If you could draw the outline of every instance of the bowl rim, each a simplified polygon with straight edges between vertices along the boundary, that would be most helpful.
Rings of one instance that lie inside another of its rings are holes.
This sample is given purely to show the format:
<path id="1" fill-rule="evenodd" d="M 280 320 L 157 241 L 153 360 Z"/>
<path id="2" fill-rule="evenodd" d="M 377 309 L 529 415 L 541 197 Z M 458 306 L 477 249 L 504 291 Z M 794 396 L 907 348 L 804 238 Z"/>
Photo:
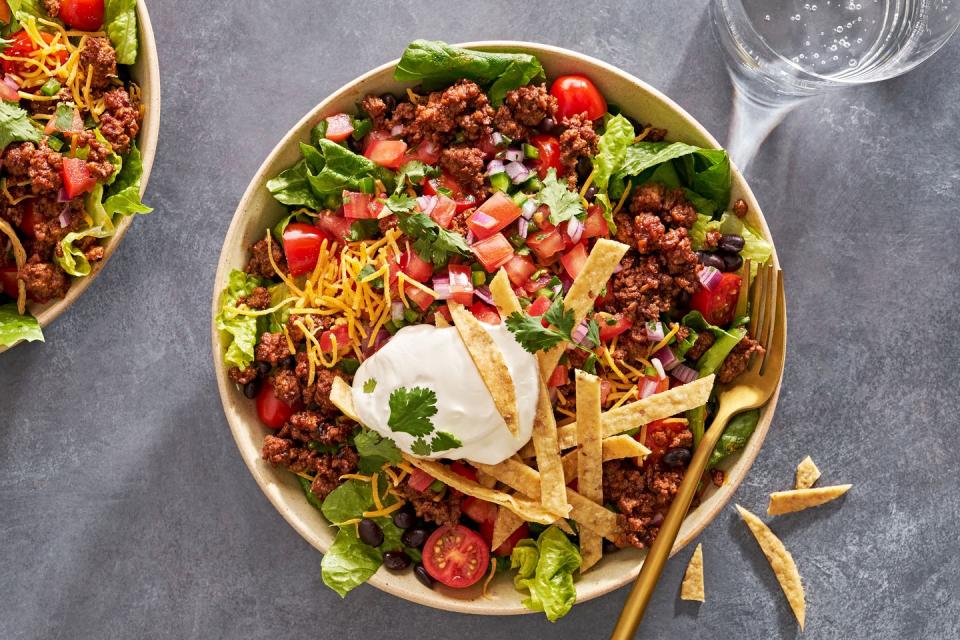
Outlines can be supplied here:
<path id="1" fill-rule="evenodd" d="M 144 95 L 147 108 L 138 138 L 138 144 L 141 152 L 143 169 L 141 180 L 140 195 L 144 195 L 148 184 L 157 150 L 161 104 L 161 90 L 158 53 L 152 23 L 144 0 L 137 0 L 139 48 L 138 57 L 143 56 L 142 62 L 146 81 L 140 80 L 141 87 L 149 82 L 150 92 Z M 43 329 L 51 324 L 75 303 L 103 270 L 137 216 L 124 216 L 117 225 L 115 233 L 105 246 L 103 259 L 92 266 L 91 272 L 87 277 L 71 279 L 71 284 L 64 298 L 43 305 L 35 305 L 31 311 Z M 0 345 L 0 354 L 23 343 L 22 340 L 5 347 Z"/>
<path id="2" fill-rule="evenodd" d="M 299 141 L 298 131 L 321 115 L 328 105 L 367 81 L 395 67 L 400 58 L 382 64 L 346 83 L 325 97 L 296 122 L 273 148 L 258 168 L 239 202 L 224 239 L 213 286 L 211 312 L 211 341 L 214 366 L 221 402 L 232 435 L 244 462 L 263 494 L 286 522 L 305 540 L 323 554 L 327 551 L 310 526 L 289 509 L 281 495 L 269 488 L 274 483 L 270 476 L 281 471 L 258 466 L 259 456 L 245 456 L 240 436 L 249 428 L 246 422 L 233 416 L 228 408 L 230 400 L 238 393 L 227 377 L 216 321 L 222 289 L 232 266 L 228 265 L 227 249 L 242 240 L 241 222 L 257 191 L 265 186 L 268 170 L 290 145 Z M 522 50 L 534 53 L 547 53 L 596 66 L 647 92 L 681 119 L 708 143 L 703 146 L 721 149 L 720 144 L 697 120 L 665 94 L 634 75 L 596 58 L 562 47 L 520 40 L 482 40 L 458 43 L 454 46 L 486 50 Z M 776 410 L 782 382 L 782 373 L 776 389 L 762 411 L 761 418 L 747 446 L 736 457 L 722 487 L 710 492 L 712 503 L 709 509 L 697 515 L 697 522 L 689 530 L 682 530 L 671 552 L 671 557 L 697 537 L 725 507 L 753 464 L 765 439 Z M 383 571 L 379 571 L 367 580 L 367 584 L 405 600 L 441 610 L 478 615 L 515 615 L 532 613 L 520 604 L 520 594 L 514 606 L 493 605 L 480 599 L 464 600 L 449 597 L 437 598 L 421 597 L 383 577 Z M 631 582 L 639 573 L 645 553 L 625 549 L 622 553 L 635 553 L 637 563 L 614 580 L 582 590 L 577 582 L 577 604 L 602 596 Z M 732 181 L 756 216 L 756 224 L 773 247 L 773 264 L 780 266 L 775 244 L 766 221 L 753 193 L 742 174 L 731 160 Z M 685 522 L 694 514 L 692 509 Z"/>

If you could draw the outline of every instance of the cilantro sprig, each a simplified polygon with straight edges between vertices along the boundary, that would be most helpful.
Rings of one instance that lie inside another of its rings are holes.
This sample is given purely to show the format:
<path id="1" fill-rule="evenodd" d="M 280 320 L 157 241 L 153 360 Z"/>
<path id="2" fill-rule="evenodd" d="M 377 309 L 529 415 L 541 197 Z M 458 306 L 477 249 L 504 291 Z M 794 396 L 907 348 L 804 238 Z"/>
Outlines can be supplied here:
<path id="1" fill-rule="evenodd" d="M 550 169 L 543 181 L 543 186 L 539 193 L 533 198 L 538 205 L 545 205 L 550 209 L 549 222 L 555 226 L 574 217 L 583 218 L 587 215 L 578 193 L 569 190 L 565 181 L 558 180 L 555 169 Z"/>
<path id="2" fill-rule="evenodd" d="M 440 226 L 428 216 L 422 213 L 404 213 L 391 208 L 398 214 L 399 228 L 403 233 L 414 240 L 413 247 L 417 254 L 423 258 L 430 260 L 435 266 L 441 266 L 447 263 L 452 255 L 457 255 L 468 257 L 473 255 L 462 234 L 449 231 Z M 389 199 L 386 206 L 390 207 Z"/>
<path id="3" fill-rule="evenodd" d="M 388 403 L 390 408 L 388 425 L 393 431 L 406 433 L 416 438 L 411 447 L 411 451 L 416 455 L 425 456 L 460 447 L 463 443 L 450 433 L 436 430 L 432 418 L 437 412 L 437 397 L 434 391 L 426 387 L 400 387 L 391 392 Z"/>
<path id="4" fill-rule="evenodd" d="M 543 316 L 530 316 L 521 312 L 514 312 L 507 317 L 506 326 L 513 334 L 519 344 L 527 351 L 531 353 L 548 350 L 564 341 L 568 341 L 585 352 L 592 353 L 592 349 L 574 341 L 572 334 L 576 325 L 575 315 L 573 311 L 565 308 L 562 295 L 557 295 Z M 594 319 L 588 322 L 586 338 L 596 347 L 600 344 L 599 327 Z M 546 327 L 542 325 L 541 319 L 546 319 L 550 326 Z"/>

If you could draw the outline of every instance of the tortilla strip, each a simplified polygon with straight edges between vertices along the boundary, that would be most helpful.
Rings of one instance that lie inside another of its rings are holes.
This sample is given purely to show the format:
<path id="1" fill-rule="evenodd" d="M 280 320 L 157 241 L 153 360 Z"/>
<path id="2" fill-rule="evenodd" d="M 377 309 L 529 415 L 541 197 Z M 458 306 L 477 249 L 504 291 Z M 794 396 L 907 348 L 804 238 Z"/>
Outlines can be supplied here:
<path id="1" fill-rule="evenodd" d="M 601 419 L 604 438 L 619 434 L 659 419 L 670 417 L 701 406 L 707 402 L 714 382 L 714 374 L 692 382 L 610 410 L 602 414 Z M 561 450 L 577 446 L 577 423 L 573 423 L 558 429 L 558 439 Z"/>
<path id="2" fill-rule="evenodd" d="M 439 328 L 445 328 L 450 326 L 450 323 L 446 319 L 441 313 L 435 313 L 434 318 L 435 326 Z"/>
<path id="3" fill-rule="evenodd" d="M 703 560 L 702 543 L 698 543 L 686 570 L 681 586 L 680 598 L 683 600 L 705 602 L 704 579 Z"/>
<path id="4" fill-rule="evenodd" d="M 568 488 L 566 494 L 571 506 L 570 517 L 581 525 L 615 542 L 620 531 L 617 521 L 617 514 L 585 498 L 575 491 Z M 540 494 L 541 474 L 536 470 L 514 459 L 509 459 L 496 465 L 474 464 L 478 468 L 495 477 L 504 484 L 528 496 L 534 497 Z"/>
<path id="5" fill-rule="evenodd" d="M 602 238 L 597 241 L 582 268 L 564 298 L 564 308 L 574 312 L 575 321 L 574 326 L 579 325 L 593 307 L 594 303 L 628 249 L 629 245 Z M 566 343 L 561 343 L 551 349 L 539 354 L 539 359 L 541 374 L 544 379 L 549 379 L 566 348 Z"/>
<path id="6" fill-rule="evenodd" d="M 557 514 L 552 513 L 545 509 L 538 503 L 524 498 L 512 496 L 504 492 L 486 488 L 475 482 L 458 474 L 445 465 L 438 462 L 420 459 L 404 453 L 403 457 L 410 464 L 424 471 L 435 478 L 466 495 L 475 497 L 509 509 L 525 520 L 550 525 L 557 519 Z"/>
<path id="7" fill-rule="evenodd" d="M 478 477 L 478 483 L 486 488 L 494 488 L 496 484 L 496 479 L 482 472 L 478 471 L 477 473 Z"/>
<path id="8" fill-rule="evenodd" d="M 625 435 L 618 435 L 602 440 L 602 455 L 603 463 L 610 460 L 634 457 L 641 458 L 648 456 L 651 452 L 631 436 Z M 573 449 L 561 458 L 564 471 L 565 479 L 569 482 L 576 478 L 578 470 L 578 451 Z"/>
<path id="9" fill-rule="evenodd" d="M 331 388 L 330 395 L 330 400 L 345 416 L 354 421 L 359 423 L 361 422 L 356 413 L 355 407 L 353 402 L 352 389 L 340 376 L 334 378 Z"/>
<path id="10" fill-rule="evenodd" d="M 806 489 L 812 487 L 820 477 L 821 473 L 810 456 L 806 456 L 799 464 L 796 471 L 795 489 Z"/>
<path id="11" fill-rule="evenodd" d="M 575 373 L 576 389 L 577 437 L 579 444 L 577 454 L 578 468 L 577 472 L 578 490 L 583 497 L 598 504 L 603 504 L 602 477 L 602 461 L 600 379 L 595 376 L 578 369 Z M 582 574 L 602 558 L 602 537 L 592 531 L 584 530 L 579 537 L 582 561 L 580 568 Z"/>
<path id="12" fill-rule="evenodd" d="M 569 509 L 566 486 L 557 438 L 557 430 L 552 406 L 544 379 L 541 375 L 537 405 L 532 434 L 533 451 L 531 457 L 535 457 L 542 480 L 540 494 L 530 497 L 539 497 L 545 508 L 566 517 Z M 503 316 L 522 311 L 519 301 L 510 285 L 506 271 L 501 269 L 490 283 L 490 291 L 496 305 Z"/>
<path id="13" fill-rule="evenodd" d="M 457 302 L 449 301 L 448 306 L 454 321 L 455 326 L 489 393 L 497 410 L 503 418 L 510 433 L 515 437 L 519 437 L 519 414 L 517 404 L 515 385 L 501 350 L 487 331 L 476 317 Z"/>
<path id="14" fill-rule="evenodd" d="M 17 236 L 15 231 L 6 220 L 0 218 L 0 231 L 10 239 L 15 261 L 18 271 L 24 267 L 27 258 L 25 249 Z M 17 308 L 20 315 L 24 314 L 26 310 L 26 295 L 25 282 L 19 278 L 17 281 L 18 294 L 17 299 Z"/>
<path id="15" fill-rule="evenodd" d="M 499 508 L 495 522 L 492 538 L 491 550 L 497 549 L 501 545 L 516 531 L 526 522 L 516 514 L 509 510 L 504 508 Z"/>
<path id="16" fill-rule="evenodd" d="M 835 486 L 801 489 L 777 492 L 771 494 L 767 511 L 767 515 L 780 515 L 800 511 L 827 503 L 845 494 L 852 487 L 851 483 Z"/>
<path id="17" fill-rule="evenodd" d="M 800 577 L 793 558 L 776 535 L 755 515 L 739 505 L 735 505 L 742 518 L 749 528 L 760 546 L 770 565 L 799 623 L 801 631 L 803 630 L 805 619 L 805 597 Z"/>

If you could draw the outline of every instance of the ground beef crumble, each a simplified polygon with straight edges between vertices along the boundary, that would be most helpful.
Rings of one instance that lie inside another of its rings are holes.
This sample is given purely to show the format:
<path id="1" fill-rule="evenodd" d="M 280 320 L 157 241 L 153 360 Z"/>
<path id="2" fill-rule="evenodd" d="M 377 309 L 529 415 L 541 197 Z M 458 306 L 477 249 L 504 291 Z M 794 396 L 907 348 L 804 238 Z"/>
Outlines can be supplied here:
<path id="1" fill-rule="evenodd" d="M 264 239 L 253 244 L 250 248 L 250 258 L 244 270 L 249 274 L 264 278 L 272 278 L 278 276 L 269 259 L 270 253 L 268 253 L 268 241 Z M 272 256 L 279 269 L 286 272 L 287 266 L 283 252 L 276 242 L 271 242 L 270 245 Z"/>
<path id="2" fill-rule="evenodd" d="M 24 282 L 29 299 L 39 303 L 45 303 L 51 300 L 63 297 L 69 287 L 69 281 L 64 271 L 56 264 L 48 262 L 34 262 L 25 264 L 19 271 L 18 278 Z"/>
<path id="3" fill-rule="evenodd" d="M 3 165 L 10 176 L 15 179 L 30 179 L 32 193 L 37 194 L 58 193 L 62 185 L 62 175 L 63 156 L 58 152 L 50 148 L 44 140 L 37 146 L 30 142 L 26 142 L 10 145 L 3 154 Z"/>
<path id="4" fill-rule="evenodd" d="M 140 128 L 141 111 L 138 105 L 132 103 L 128 91 L 124 88 L 120 87 L 104 93 L 105 112 L 100 116 L 100 128 L 103 135 L 111 144 L 115 152 L 122 155 L 128 151 Z"/>
<path id="5" fill-rule="evenodd" d="M 514 140 L 528 140 L 532 129 L 536 127 L 547 117 L 554 118 L 557 110 L 557 100 L 549 94 L 545 84 L 520 87 L 507 93 L 503 102 L 497 112 L 494 120 L 497 130 Z"/>
<path id="6" fill-rule="evenodd" d="M 747 370 L 754 355 L 761 355 L 765 353 L 765 349 L 754 339 L 750 336 L 746 336 L 737 344 L 724 361 L 717 374 L 717 381 L 724 384 L 729 384 Z"/>
<path id="7" fill-rule="evenodd" d="M 48 15 L 54 18 L 58 17 L 60 12 L 61 4 L 61 0 L 42 0 L 42 4 Z"/>
<path id="8" fill-rule="evenodd" d="M 456 525 L 459 521 L 461 505 L 461 497 L 448 490 L 443 493 L 436 493 L 429 489 L 424 492 L 420 492 L 413 488 L 407 483 L 402 483 L 397 489 L 402 495 L 415 509 L 417 516 L 427 521 L 441 525 L 445 524 Z"/>
<path id="9" fill-rule="evenodd" d="M 443 91 L 431 93 L 426 100 L 416 105 L 413 110 L 413 119 L 409 118 L 411 108 L 398 106 L 391 120 L 391 126 L 401 125 L 402 129 L 401 134 L 414 144 L 427 140 L 439 146 L 447 145 L 459 131 L 468 142 L 475 142 L 491 134 L 494 112 L 485 93 L 476 83 L 468 80 L 461 80 Z"/>
<path id="10" fill-rule="evenodd" d="M 270 363 L 271 365 L 275 365 L 290 355 L 289 346 L 283 333 L 274 333 L 266 332 L 261 335 L 255 349 L 255 356 L 256 360 Z"/>
<path id="11" fill-rule="evenodd" d="M 560 156 L 560 161 L 571 181 L 575 183 L 577 176 L 575 168 L 580 158 L 589 157 L 595 155 L 598 149 L 599 135 L 593 130 L 593 123 L 583 114 L 564 119 L 562 123 L 564 130 L 559 136 Z"/>
<path id="12" fill-rule="evenodd" d="M 484 181 L 485 163 L 485 154 L 481 149 L 467 146 L 454 146 L 443 150 L 440 161 L 441 168 L 451 176 L 461 187 L 477 196 L 479 201 L 485 193 Z"/>
<path id="13" fill-rule="evenodd" d="M 109 39 L 101 37 L 86 39 L 80 53 L 80 67 L 85 72 L 92 70 L 90 81 L 92 89 L 104 89 L 110 86 L 112 82 L 117 76 L 117 62 L 116 53 L 111 44 Z"/>

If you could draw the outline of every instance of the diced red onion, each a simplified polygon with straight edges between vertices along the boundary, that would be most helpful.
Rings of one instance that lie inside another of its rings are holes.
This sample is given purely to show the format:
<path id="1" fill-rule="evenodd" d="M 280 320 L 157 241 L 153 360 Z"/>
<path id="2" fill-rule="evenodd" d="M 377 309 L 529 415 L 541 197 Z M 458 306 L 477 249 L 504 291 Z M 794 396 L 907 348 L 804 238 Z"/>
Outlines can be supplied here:
<path id="1" fill-rule="evenodd" d="M 59 221 L 61 228 L 65 228 L 69 227 L 72 221 L 72 215 L 70 210 L 70 206 L 71 205 L 67 204 L 62 211 L 59 216 Z"/>
<path id="2" fill-rule="evenodd" d="M 20 87 L 19 83 L 12 77 L 8 74 L 3 78 L 3 82 L 9 87 L 15 91 L 19 91 Z"/>
<path id="3" fill-rule="evenodd" d="M 472 230 L 468 229 L 467 236 L 466 234 L 465 240 L 468 245 L 472 245 L 474 243 L 475 237 Z"/>
<path id="4" fill-rule="evenodd" d="M 71 199 L 67 193 L 65 188 L 61 187 L 58 193 L 58 202 L 63 203 L 70 202 Z"/>
<path id="5" fill-rule="evenodd" d="M 398 125 L 394 125 L 391 129 L 390 132 L 392 136 L 398 136 L 402 134 L 403 132 L 403 125 L 397 124 Z"/>
<path id="6" fill-rule="evenodd" d="M 536 202 L 531 198 L 525 201 L 521 207 L 521 213 L 522 217 L 528 220 L 532 218 L 538 207 Z"/>
<path id="7" fill-rule="evenodd" d="M 585 320 L 572 331 L 571 336 L 576 344 L 582 344 L 586 338 L 588 331 L 588 326 Z"/>
<path id="8" fill-rule="evenodd" d="M 499 132 L 494 132 L 491 136 L 491 141 L 494 147 L 498 147 L 504 144 L 505 141 L 503 135 Z"/>
<path id="9" fill-rule="evenodd" d="M 665 371 L 669 371 L 675 367 L 680 363 L 673 352 L 668 346 L 664 346 L 653 355 L 660 361 Z"/>
<path id="10" fill-rule="evenodd" d="M 568 292 L 574 281 L 565 273 L 563 273 L 559 276 L 562 283 L 564 293 Z"/>
<path id="11" fill-rule="evenodd" d="M 684 364 L 679 364 L 671 370 L 671 375 L 684 384 L 687 384 L 699 378 L 699 374 L 698 371 Z"/>
<path id="12" fill-rule="evenodd" d="M 620 264 L 619 264 L 614 268 L 613 273 L 615 274 L 619 273 L 623 270 L 623 266 Z"/>
<path id="13" fill-rule="evenodd" d="M 564 292 L 563 291 L 563 285 L 561 284 L 556 284 L 552 289 L 554 295 L 559 295 Z"/>
<path id="14" fill-rule="evenodd" d="M 521 238 L 526 239 L 528 235 L 529 224 L 527 220 L 522 217 L 518 219 L 518 234 Z"/>
<path id="15" fill-rule="evenodd" d="M 391 319 L 395 322 L 399 322 L 403 320 L 404 316 L 404 306 L 401 301 L 396 301 L 391 304 Z"/>
<path id="16" fill-rule="evenodd" d="M 382 328 L 381 328 L 376 337 L 373 347 L 374 351 L 378 350 L 389 340 L 390 336 L 389 332 Z"/>
<path id="17" fill-rule="evenodd" d="M 438 295 L 438 299 L 443 300 L 448 300 L 451 292 L 450 282 L 448 277 L 443 277 L 439 276 L 433 278 L 432 285 L 433 283 L 433 289 Z"/>
<path id="18" fill-rule="evenodd" d="M 666 378 L 666 373 L 662 364 L 658 358 L 654 357 L 650 361 L 653 366 L 656 370 L 659 378 L 662 379 Z"/>
<path id="19" fill-rule="evenodd" d="M 648 322 L 645 326 L 646 337 L 652 342 L 656 343 L 664 339 L 665 335 L 662 323 L 658 322 Z"/>
<path id="20" fill-rule="evenodd" d="M 641 400 L 655 394 L 658 384 L 657 380 L 647 377 L 643 381 L 638 388 L 638 395 Z"/>
<path id="21" fill-rule="evenodd" d="M 488 304 L 493 305 L 495 304 L 494 300 L 490 291 L 488 287 L 484 286 L 477 288 L 473 291 L 479 299 Z"/>
<path id="22" fill-rule="evenodd" d="M 585 229 L 583 223 L 578 218 L 574 217 L 568 221 L 567 228 L 567 234 L 571 241 L 575 244 L 579 242 Z"/>
<path id="23" fill-rule="evenodd" d="M 719 284 L 722 280 L 722 273 L 714 267 L 707 267 L 700 270 L 699 278 L 702 285 L 709 291 L 713 291 Z"/>
<path id="24" fill-rule="evenodd" d="M 487 176 L 491 176 L 505 171 L 505 166 L 503 161 L 499 159 L 493 159 L 488 163 L 486 173 Z"/>
<path id="25" fill-rule="evenodd" d="M 504 160 L 508 162 L 522 162 L 523 158 L 523 153 L 521 150 L 513 149 L 507 149 L 504 153 Z"/>
<path id="26" fill-rule="evenodd" d="M 439 199 L 435 196 L 421 196 L 417 198 L 417 204 L 419 208 L 424 214 L 429 215 L 433 211 Z"/>
<path id="27" fill-rule="evenodd" d="M 506 174 L 510 177 L 513 184 L 519 184 L 527 180 L 530 174 L 530 170 L 526 166 L 519 162 L 511 162 L 505 166 Z"/>

